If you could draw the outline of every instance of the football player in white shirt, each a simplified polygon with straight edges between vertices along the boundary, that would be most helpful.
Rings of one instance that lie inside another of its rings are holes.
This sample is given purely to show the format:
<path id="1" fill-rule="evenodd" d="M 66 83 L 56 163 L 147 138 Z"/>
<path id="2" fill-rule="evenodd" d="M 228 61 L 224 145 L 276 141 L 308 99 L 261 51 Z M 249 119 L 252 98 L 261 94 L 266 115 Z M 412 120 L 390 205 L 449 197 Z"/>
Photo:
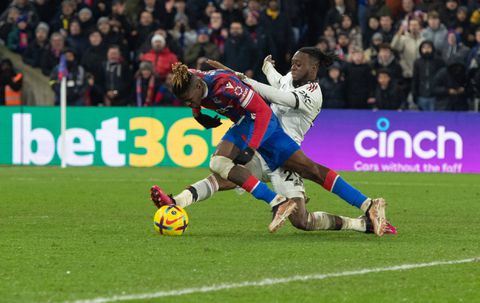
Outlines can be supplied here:
<path id="1" fill-rule="evenodd" d="M 365 232 L 373 232 L 381 237 L 385 233 L 396 233 L 395 229 L 385 220 L 385 202 L 382 198 L 370 199 L 344 181 L 337 173 L 308 159 L 302 152 L 298 151 L 289 158 L 283 167 L 279 168 L 272 172 L 269 168 L 260 149 L 246 165 L 257 178 L 272 182 L 275 191 L 297 202 L 297 211 L 288 218 L 295 227 L 304 230 L 353 230 Z M 333 63 L 334 57 L 323 53 L 314 47 L 305 47 L 298 50 L 292 59 L 291 72 L 282 77 L 275 69 L 270 55 L 266 58 L 262 69 L 266 76 L 271 86 L 263 84 L 240 75 L 240 77 L 265 99 L 272 103 L 271 108 L 279 120 L 284 130 L 296 143 L 300 145 L 307 131 L 313 126 L 313 122 L 321 110 L 322 96 L 316 75 L 320 66 L 327 66 Z M 356 219 L 334 215 L 323 212 L 307 212 L 305 205 L 305 190 L 302 177 L 315 181 L 326 189 L 336 194 L 349 203 L 363 210 L 366 215 Z M 157 186 L 151 188 L 152 199 L 157 207 L 166 204 L 175 203 L 180 206 L 185 207 L 195 202 L 207 199 L 217 191 L 235 188 L 234 184 L 213 173 L 208 177 L 195 183 L 174 197 L 168 196 Z M 212 66 L 219 68 L 225 67 L 215 61 L 210 61 Z"/>

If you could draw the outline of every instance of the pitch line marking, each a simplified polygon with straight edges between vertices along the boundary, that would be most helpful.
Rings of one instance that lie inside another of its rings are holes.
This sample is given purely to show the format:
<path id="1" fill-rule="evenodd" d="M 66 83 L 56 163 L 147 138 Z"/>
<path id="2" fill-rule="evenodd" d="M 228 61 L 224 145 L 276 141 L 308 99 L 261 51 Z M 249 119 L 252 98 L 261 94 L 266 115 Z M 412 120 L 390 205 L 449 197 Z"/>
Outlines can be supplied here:
<path id="1" fill-rule="evenodd" d="M 437 261 L 426 263 L 405 264 L 396 266 L 372 268 L 368 268 L 357 270 L 323 274 L 314 274 L 301 276 L 297 275 L 284 278 L 271 278 L 255 281 L 247 281 L 235 283 L 225 283 L 199 287 L 179 289 L 166 291 L 162 291 L 151 293 L 124 295 L 118 295 L 110 297 L 100 297 L 92 299 L 72 301 L 65 303 L 102 303 L 135 300 L 149 299 L 165 297 L 172 297 L 197 293 L 205 293 L 233 289 L 249 287 L 259 287 L 301 281 L 322 280 L 330 278 L 352 276 L 383 272 L 407 270 L 428 267 L 468 263 L 476 262 L 480 262 L 480 257 L 472 258 L 459 260 L 441 261 Z"/>

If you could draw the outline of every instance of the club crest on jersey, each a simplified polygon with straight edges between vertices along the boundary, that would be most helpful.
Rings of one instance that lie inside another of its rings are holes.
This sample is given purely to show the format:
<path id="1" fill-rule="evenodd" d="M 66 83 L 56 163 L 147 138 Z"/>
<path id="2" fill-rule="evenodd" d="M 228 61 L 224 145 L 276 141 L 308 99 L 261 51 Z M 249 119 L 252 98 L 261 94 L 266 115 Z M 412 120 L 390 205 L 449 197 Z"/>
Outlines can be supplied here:
<path id="1" fill-rule="evenodd" d="M 230 82 L 227 82 L 226 87 L 228 89 L 233 89 L 234 88 Z"/>

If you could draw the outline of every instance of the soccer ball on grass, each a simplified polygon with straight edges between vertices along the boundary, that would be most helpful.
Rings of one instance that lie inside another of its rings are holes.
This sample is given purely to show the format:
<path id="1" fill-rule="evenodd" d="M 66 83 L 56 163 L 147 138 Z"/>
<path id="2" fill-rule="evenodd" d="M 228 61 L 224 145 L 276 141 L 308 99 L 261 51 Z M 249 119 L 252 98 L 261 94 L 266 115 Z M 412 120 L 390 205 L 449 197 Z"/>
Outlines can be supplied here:
<path id="1" fill-rule="evenodd" d="M 182 235 L 185 231 L 188 225 L 188 215 L 184 209 L 176 205 L 166 205 L 158 209 L 154 216 L 154 229 L 158 232 L 163 235 Z"/>

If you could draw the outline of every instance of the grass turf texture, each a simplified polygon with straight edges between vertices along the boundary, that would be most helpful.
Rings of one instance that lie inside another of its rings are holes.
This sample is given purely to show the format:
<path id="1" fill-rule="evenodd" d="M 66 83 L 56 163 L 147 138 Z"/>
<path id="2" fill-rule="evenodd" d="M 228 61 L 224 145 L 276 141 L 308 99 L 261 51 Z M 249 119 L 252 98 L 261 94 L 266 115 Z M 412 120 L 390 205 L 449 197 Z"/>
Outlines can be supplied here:
<path id="1" fill-rule="evenodd" d="M 271 215 L 265 203 L 256 201 L 247 194 L 239 196 L 233 191 L 220 193 L 210 200 L 189 207 L 190 226 L 182 237 L 160 236 L 154 232 L 152 222 L 154 207 L 149 201 L 149 187 L 156 183 L 175 193 L 208 173 L 207 169 L 69 168 L 64 170 L 54 167 L 0 167 L 0 302 L 59 302 L 127 294 L 147 293 L 224 283 L 231 283 L 321 273 L 328 273 L 442 260 L 455 260 L 480 256 L 480 175 L 395 174 L 381 173 L 343 173 L 344 178 L 370 196 L 385 196 L 388 202 L 388 216 L 399 231 L 399 235 L 381 237 L 353 232 L 305 232 L 294 229 L 289 223 L 275 234 L 268 234 L 267 228 Z M 472 263 L 326 279 L 317 281 L 299 282 L 262 287 L 252 287 L 146 300 L 140 302 L 318 302 L 322 301 L 349 302 L 400 302 L 480 302 L 480 263 Z M 360 212 L 312 183 L 306 183 L 311 202 L 307 205 L 310 210 L 321 210 L 357 217 Z"/>

